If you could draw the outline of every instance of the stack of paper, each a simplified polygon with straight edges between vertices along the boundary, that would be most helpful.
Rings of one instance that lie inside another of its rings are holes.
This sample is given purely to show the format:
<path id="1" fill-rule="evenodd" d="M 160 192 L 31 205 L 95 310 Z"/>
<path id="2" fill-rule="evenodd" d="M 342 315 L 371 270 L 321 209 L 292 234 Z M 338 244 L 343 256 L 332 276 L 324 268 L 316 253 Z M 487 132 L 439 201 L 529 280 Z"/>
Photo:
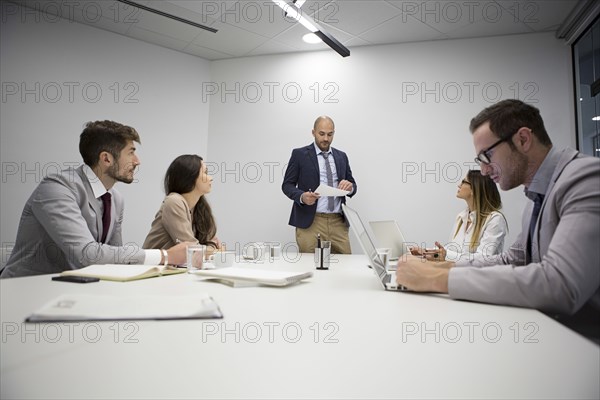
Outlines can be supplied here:
<path id="1" fill-rule="evenodd" d="M 216 302 L 209 296 L 205 294 L 183 295 L 179 296 L 151 295 L 129 295 L 125 296 L 81 294 L 65 294 L 49 302 L 27 318 L 25 322 L 45 322 L 107 320 L 154 320 L 222 318 L 222 314 Z"/>
<path id="2" fill-rule="evenodd" d="M 274 270 L 267 270 L 250 268 L 234 267 L 229 267 L 213 270 L 202 270 L 194 271 L 193 274 L 205 277 L 233 282 L 248 282 L 267 285 L 280 286 L 285 286 L 296 283 L 313 275 L 313 271 L 301 272 Z"/>

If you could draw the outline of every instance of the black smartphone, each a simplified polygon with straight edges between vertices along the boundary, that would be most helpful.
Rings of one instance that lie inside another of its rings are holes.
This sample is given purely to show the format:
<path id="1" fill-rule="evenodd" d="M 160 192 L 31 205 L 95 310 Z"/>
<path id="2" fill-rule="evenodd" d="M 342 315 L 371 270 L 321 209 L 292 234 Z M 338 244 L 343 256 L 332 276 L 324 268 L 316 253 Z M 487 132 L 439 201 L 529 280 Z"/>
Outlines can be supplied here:
<path id="1" fill-rule="evenodd" d="M 55 276 L 57 277 L 52 277 L 52 280 L 57 281 L 61 281 L 79 283 L 86 283 L 97 282 L 101 279 L 92 277 L 74 276 Z"/>

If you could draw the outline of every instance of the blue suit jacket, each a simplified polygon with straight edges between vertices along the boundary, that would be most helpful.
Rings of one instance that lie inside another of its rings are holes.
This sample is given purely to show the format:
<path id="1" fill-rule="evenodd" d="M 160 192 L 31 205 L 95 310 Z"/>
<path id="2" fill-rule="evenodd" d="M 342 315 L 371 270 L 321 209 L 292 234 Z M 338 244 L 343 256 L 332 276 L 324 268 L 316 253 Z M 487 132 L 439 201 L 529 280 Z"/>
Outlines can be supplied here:
<path id="1" fill-rule="evenodd" d="M 294 201 L 289 222 L 290 225 L 300 228 L 306 229 L 312 225 L 316 211 L 317 205 L 316 203 L 310 206 L 300 203 L 300 198 L 302 194 L 310 189 L 314 191 L 320 184 L 320 179 L 319 166 L 313 142 L 309 145 L 301 148 L 294 149 L 287 167 L 283 181 L 282 190 L 287 197 Z M 357 186 L 352 174 L 346 153 L 332 147 L 331 149 L 337 171 L 338 181 L 347 180 L 353 184 L 353 191 L 347 196 L 351 197 L 357 192 Z M 345 197 L 343 197 L 341 202 L 345 203 Z"/>

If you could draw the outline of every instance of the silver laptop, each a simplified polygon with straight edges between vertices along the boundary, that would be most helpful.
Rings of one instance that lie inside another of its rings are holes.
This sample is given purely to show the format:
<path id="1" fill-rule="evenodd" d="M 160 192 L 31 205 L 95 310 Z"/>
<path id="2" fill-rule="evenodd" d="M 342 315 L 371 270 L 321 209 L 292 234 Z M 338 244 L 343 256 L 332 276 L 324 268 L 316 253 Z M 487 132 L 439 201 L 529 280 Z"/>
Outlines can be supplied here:
<path id="1" fill-rule="evenodd" d="M 409 289 L 396 283 L 396 275 L 395 271 L 388 271 L 382 261 L 377 251 L 373 241 L 366 229 L 360 217 L 357 212 L 346 205 L 342 204 L 343 211 L 364 252 L 369 257 L 373 269 L 381 281 L 386 290 L 399 291 L 405 291 Z"/>
<path id="2" fill-rule="evenodd" d="M 402 256 L 408 252 L 408 249 L 403 235 L 396 221 L 390 220 L 384 221 L 370 221 L 369 224 L 373 233 L 375 238 L 375 242 L 379 248 L 390 248 L 390 261 L 397 261 Z"/>

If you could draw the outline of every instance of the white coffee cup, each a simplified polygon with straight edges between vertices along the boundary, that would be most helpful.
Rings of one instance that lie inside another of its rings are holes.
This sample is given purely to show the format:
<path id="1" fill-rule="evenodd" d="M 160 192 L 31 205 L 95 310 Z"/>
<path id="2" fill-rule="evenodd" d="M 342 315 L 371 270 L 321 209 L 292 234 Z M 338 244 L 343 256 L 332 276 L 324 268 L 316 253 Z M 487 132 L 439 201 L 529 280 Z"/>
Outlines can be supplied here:
<path id="1" fill-rule="evenodd" d="M 264 243 L 260 242 L 255 242 L 247 244 L 244 248 L 243 253 L 244 259 L 254 261 L 259 261 L 264 260 L 267 256 L 267 249 Z"/>
<path id="2" fill-rule="evenodd" d="M 281 244 L 278 242 L 269 242 L 265 244 L 266 250 L 266 257 L 269 261 L 281 259 Z"/>
<path id="3" fill-rule="evenodd" d="M 234 264 L 236 256 L 236 251 L 218 251 L 212 255 L 213 260 L 213 264 L 218 268 L 230 267 Z"/>

